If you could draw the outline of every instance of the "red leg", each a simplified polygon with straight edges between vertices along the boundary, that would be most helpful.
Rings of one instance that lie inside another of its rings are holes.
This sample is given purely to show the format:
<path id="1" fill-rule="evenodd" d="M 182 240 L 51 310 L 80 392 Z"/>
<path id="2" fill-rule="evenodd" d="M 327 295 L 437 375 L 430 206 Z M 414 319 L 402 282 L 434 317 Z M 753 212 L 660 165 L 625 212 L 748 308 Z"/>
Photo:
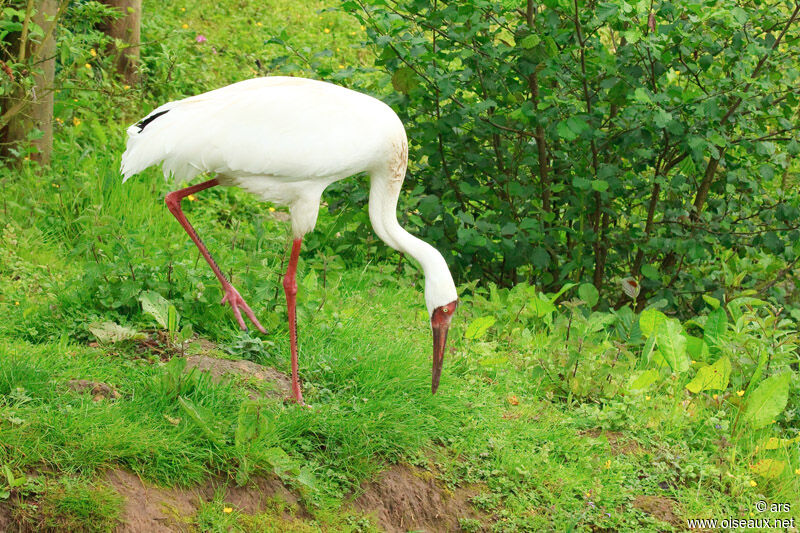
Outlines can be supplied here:
<path id="1" fill-rule="evenodd" d="M 196 232 L 183 213 L 181 207 L 181 200 L 189 195 L 219 185 L 217 178 L 167 194 L 165 201 L 170 211 L 184 228 L 212 269 L 222 285 L 225 295 L 221 303 L 229 303 L 240 326 L 244 330 L 248 329 L 241 315 L 240 308 L 244 311 L 247 316 L 262 333 L 266 333 L 265 329 L 260 325 L 253 312 L 236 290 L 225 277 Z"/>
<path id="2" fill-rule="evenodd" d="M 286 296 L 290 334 L 291 365 L 292 371 L 292 387 L 295 400 L 299 405 L 304 405 L 303 399 L 298 376 L 298 358 L 296 324 L 296 297 L 297 291 L 296 272 L 302 240 L 303 239 L 297 238 L 293 242 L 289 263 L 283 282 Z"/>

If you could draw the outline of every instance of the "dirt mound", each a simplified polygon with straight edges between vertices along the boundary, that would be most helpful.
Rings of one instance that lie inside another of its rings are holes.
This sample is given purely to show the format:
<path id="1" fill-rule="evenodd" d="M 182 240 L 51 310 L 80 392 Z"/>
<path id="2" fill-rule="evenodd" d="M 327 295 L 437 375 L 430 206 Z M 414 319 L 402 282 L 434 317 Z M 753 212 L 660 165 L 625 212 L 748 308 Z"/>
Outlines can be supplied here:
<path id="1" fill-rule="evenodd" d="M 9 532 L 12 522 L 11 508 L 6 504 L 0 502 L 0 532 Z"/>
<path id="2" fill-rule="evenodd" d="M 595 439 L 606 439 L 613 455 L 636 455 L 644 452 L 642 446 L 634 440 L 625 437 L 622 433 L 611 431 L 605 431 L 598 428 L 593 429 L 580 432 L 581 435 Z"/>
<path id="3" fill-rule="evenodd" d="M 262 384 L 269 387 L 260 387 L 258 391 L 252 391 L 251 396 L 254 400 L 257 396 L 267 396 L 279 398 L 292 398 L 290 377 L 270 367 L 263 366 L 247 360 L 234 360 L 220 359 L 203 355 L 194 355 L 186 358 L 187 363 L 186 369 L 196 368 L 200 371 L 209 373 L 216 383 L 227 376 L 236 376 L 256 379 Z"/>
<path id="4" fill-rule="evenodd" d="M 485 522 L 484 518 L 469 504 L 469 499 L 480 492 L 476 487 L 460 488 L 452 493 L 436 484 L 432 476 L 412 467 L 401 465 L 396 465 L 380 474 L 377 480 L 363 485 L 364 493 L 354 501 L 356 508 L 368 515 L 374 516 L 380 526 L 390 533 L 399 533 L 409 531 L 423 531 L 428 533 L 462 531 L 458 519 L 471 519 Z"/>
<path id="5" fill-rule="evenodd" d="M 682 523 L 675 511 L 676 502 L 668 498 L 660 496 L 653 496 L 639 495 L 634 499 L 633 506 L 661 521 L 677 526 Z"/>
<path id="6" fill-rule="evenodd" d="M 74 391 L 79 392 L 89 391 L 93 396 L 93 401 L 99 401 L 103 399 L 115 399 L 121 396 L 118 391 L 108 384 L 101 382 L 97 382 L 81 379 L 67 381 L 67 387 Z"/>
<path id="7" fill-rule="evenodd" d="M 250 514 L 256 514 L 264 510 L 272 498 L 278 497 L 293 507 L 298 507 L 298 499 L 276 478 L 257 478 L 245 487 L 230 487 L 218 480 L 209 482 L 189 489 L 153 487 L 146 484 L 134 474 L 121 470 L 115 470 L 107 473 L 106 480 L 126 501 L 121 516 L 122 522 L 116 530 L 119 533 L 163 533 L 192 530 L 192 522 L 197 509 L 205 502 L 211 501 L 218 491 L 224 491 L 224 501 L 240 511 Z M 306 512 L 301 506 L 298 515 L 305 516 Z"/>

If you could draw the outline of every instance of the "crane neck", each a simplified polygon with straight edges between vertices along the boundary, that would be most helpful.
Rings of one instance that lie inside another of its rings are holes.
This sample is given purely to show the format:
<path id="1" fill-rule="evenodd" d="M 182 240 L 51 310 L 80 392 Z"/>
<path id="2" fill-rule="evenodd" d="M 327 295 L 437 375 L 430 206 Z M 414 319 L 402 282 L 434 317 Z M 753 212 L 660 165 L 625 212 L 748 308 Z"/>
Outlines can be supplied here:
<path id="1" fill-rule="evenodd" d="M 457 291 L 445 259 L 437 249 L 406 231 L 398 222 L 396 212 L 398 199 L 405 173 L 405 160 L 403 164 L 383 171 L 371 173 L 371 185 L 369 203 L 370 220 L 377 235 L 391 247 L 412 257 L 421 265 L 425 278 L 425 297 L 429 315 L 433 314 L 434 309 L 457 300 Z"/>

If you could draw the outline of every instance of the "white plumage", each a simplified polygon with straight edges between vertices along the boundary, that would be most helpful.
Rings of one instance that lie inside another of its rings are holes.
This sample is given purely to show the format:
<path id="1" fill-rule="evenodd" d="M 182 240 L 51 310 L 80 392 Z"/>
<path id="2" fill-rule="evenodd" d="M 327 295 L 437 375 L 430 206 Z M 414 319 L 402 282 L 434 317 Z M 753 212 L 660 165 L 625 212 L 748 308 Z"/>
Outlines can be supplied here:
<path id="1" fill-rule="evenodd" d="M 408 233 L 398 224 L 395 211 L 407 164 L 408 145 L 403 124 L 389 106 L 370 96 L 325 82 L 291 77 L 268 77 L 244 81 L 199 95 L 164 104 L 127 130 L 129 137 L 120 168 L 125 180 L 151 166 L 161 164 L 165 177 L 173 176 L 178 183 L 188 181 L 202 173 L 216 173 L 216 182 L 196 186 L 199 190 L 217 184 L 240 187 L 266 200 L 288 206 L 298 253 L 300 239 L 315 226 L 323 190 L 332 183 L 361 172 L 368 173 L 371 181 L 369 205 L 370 218 L 377 235 L 393 248 L 405 252 L 419 262 L 425 274 L 425 298 L 434 331 L 434 392 L 438 383 L 436 360 L 438 351 L 440 372 L 447 327 L 457 302 L 457 292 L 445 260 L 435 248 Z M 221 273 L 209 254 L 205 256 L 222 283 L 239 322 L 244 327 L 236 302 L 260 328 L 251 311 Z M 180 193 L 187 194 L 186 190 L 176 192 L 170 208 L 204 254 L 208 252 L 180 210 Z M 285 283 L 288 299 L 292 289 L 294 256 Z M 296 382 L 296 348 L 292 342 L 293 373 Z M 293 307 L 290 303 L 290 321 L 293 332 Z M 302 403 L 298 384 L 295 397 Z"/>

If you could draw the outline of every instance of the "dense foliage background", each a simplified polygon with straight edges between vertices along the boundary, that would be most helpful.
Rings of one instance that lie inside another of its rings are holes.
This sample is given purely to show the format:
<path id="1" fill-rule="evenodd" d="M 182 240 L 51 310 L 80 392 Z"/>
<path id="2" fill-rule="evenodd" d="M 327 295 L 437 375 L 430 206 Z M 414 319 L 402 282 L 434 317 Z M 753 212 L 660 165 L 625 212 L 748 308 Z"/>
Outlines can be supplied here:
<path id="1" fill-rule="evenodd" d="M 722 298 L 747 287 L 786 303 L 797 303 L 798 293 L 790 278 L 800 257 L 800 200 L 798 182 L 799 120 L 798 5 L 784 2 L 650 2 L 550 0 L 524 3 L 478 0 L 461 2 L 366 0 L 343 2 L 343 8 L 361 18 L 377 56 L 377 65 L 389 74 L 394 91 L 387 99 L 403 116 L 411 141 L 411 191 L 404 206 L 413 213 L 408 220 L 420 233 L 449 250 L 460 280 L 487 279 L 506 286 L 524 281 L 553 290 L 568 281 L 593 283 L 601 293 L 601 306 L 617 307 L 628 300 L 620 284 L 628 277 L 641 284 L 636 307 L 663 299 L 673 309 L 701 308 L 700 293 Z"/>

